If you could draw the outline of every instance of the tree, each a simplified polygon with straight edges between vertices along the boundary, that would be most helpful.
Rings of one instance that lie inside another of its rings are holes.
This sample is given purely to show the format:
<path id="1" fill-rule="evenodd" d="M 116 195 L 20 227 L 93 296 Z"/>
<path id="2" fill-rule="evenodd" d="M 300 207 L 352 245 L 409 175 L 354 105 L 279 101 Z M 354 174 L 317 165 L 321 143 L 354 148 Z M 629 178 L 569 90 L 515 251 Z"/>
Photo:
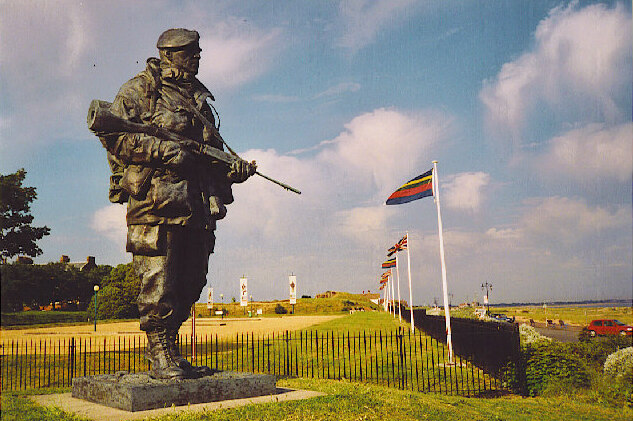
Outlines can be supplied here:
<path id="1" fill-rule="evenodd" d="M 117 319 L 138 318 L 138 312 L 136 300 L 140 292 L 140 281 L 133 268 L 131 263 L 126 264 L 121 264 L 112 269 L 109 275 L 103 281 L 100 285 L 101 289 L 98 291 L 97 306 L 97 315 L 100 320 L 107 319 Z M 94 295 L 87 310 L 88 317 L 94 317 Z"/>
<path id="2" fill-rule="evenodd" d="M 73 310 L 78 303 L 77 309 L 84 309 L 93 294 L 93 286 L 97 284 L 101 285 L 113 268 L 107 265 L 101 265 L 89 271 L 82 271 L 62 263 L 50 263 L 43 265 L 12 263 L 0 266 L 2 277 L 1 302 L 3 310 L 20 311 L 24 305 L 34 308 L 43 307 L 55 302 L 60 302 Z"/>
<path id="3" fill-rule="evenodd" d="M 42 250 L 35 243 L 51 232 L 47 226 L 37 227 L 30 226 L 34 219 L 30 212 L 30 204 L 37 198 L 36 189 L 32 187 L 23 187 L 21 183 L 25 180 L 26 172 L 23 168 L 14 173 L 6 175 L 0 174 L 0 256 L 3 260 L 20 254 L 34 257 L 41 254 Z"/>

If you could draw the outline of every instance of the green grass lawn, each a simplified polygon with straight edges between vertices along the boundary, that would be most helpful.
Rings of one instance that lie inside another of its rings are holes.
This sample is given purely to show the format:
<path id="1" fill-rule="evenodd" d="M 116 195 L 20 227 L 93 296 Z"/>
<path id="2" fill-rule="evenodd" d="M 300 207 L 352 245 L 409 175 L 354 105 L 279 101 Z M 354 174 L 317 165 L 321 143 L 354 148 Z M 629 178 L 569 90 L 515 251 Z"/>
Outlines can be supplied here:
<path id="1" fill-rule="evenodd" d="M 328 395 L 307 400 L 272 404 L 251 405 L 239 408 L 208 412 L 185 412 L 181 414 L 155 418 L 154 421 L 233 420 L 237 419 L 260 420 L 380 420 L 388 419 L 409 420 L 419 419 L 434 420 L 565 420 L 633 420 L 633 409 L 624 406 L 616 407 L 602 401 L 590 390 L 582 390 L 568 394 L 561 390 L 547 397 L 527 398 L 510 394 L 495 398 L 469 398 L 425 393 L 374 384 L 337 380 L 288 378 L 278 380 L 278 386 L 283 387 L 321 391 Z M 323 334 L 350 332 L 371 334 L 401 326 L 397 319 L 382 312 L 361 312 L 315 326 L 302 331 Z M 2 397 L 2 421 L 25 420 L 64 421 L 81 420 L 59 409 L 40 407 L 28 400 L 25 392 L 4 393 Z M 44 392 L 33 390 L 30 394 Z"/>
<path id="2" fill-rule="evenodd" d="M 588 420 L 629 420 L 633 418 L 633 410 L 626 408 L 616 408 L 588 402 L 586 395 L 575 395 L 544 398 L 526 398 L 510 395 L 499 398 L 478 399 L 435 395 L 401 390 L 345 381 L 294 379 L 285 379 L 278 382 L 278 386 L 321 391 L 328 395 L 307 400 L 244 406 L 239 408 L 207 412 L 185 412 L 181 414 L 152 418 L 153 421 L 254 420 L 383 420 L 387 419 L 404 420 L 464 420 L 468 421 L 483 420 Z M 28 420 L 57 421 L 76 421 L 81 420 L 59 409 L 42 408 L 34 404 L 23 395 L 2 394 L 2 421 Z"/>
<path id="3" fill-rule="evenodd" d="M 629 307 L 566 307 L 549 306 L 545 309 L 533 306 L 531 307 L 491 307 L 491 312 L 496 313 L 503 313 L 509 316 L 513 316 L 526 319 L 532 319 L 540 322 L 544 322 L 548 319 L 556 321 L 561 320 L 568 324 L 573 324 L 585 326 L 592 320 L 597 319 L 617 319 L 630 325 L 633 324 L 633 308 Z"/>
<path id="4" fill-rule="evenodd" d="M 39 325 L 50 325 L 88 322 L 87 321 L 87 313 L 84 311 L 24 311 L 26 312 L 4 313 L 1 314 L 1 324 L 4 329 L 10 326 L 15 326 L 19 327 Z"/>
<path id="5" fill-rule="evenodd" d="M 298 298 L 294 308 L 295 314 L 300 315 L 319 315 L 340 314 L 346 314 L 350 309 L 359 308 L 378 310 L 379 306 L 371 302 L 367 296 L 360 294 L 355 294 L 340 292 L 329 298 Z M 245 317 L 245 312 L 252 310 L 262 309 L 264 317 L 272 315 L 276 315 L 275 308 L 279 305 L 287 311 L 287 315 L 291 314 L 293 307 L 288 300 L 277 300 L 265 302 L 255 301 L 251 304 L 245 307 L 241 307 L 239 302 L 214 303 L 213 309 L 209 310 L 206 303 L 195 303 L 196 314 L 202 317 L 208 317 L 216 310 L 223 308 L 228 312 L 228 316 L 233 317 Z"/>

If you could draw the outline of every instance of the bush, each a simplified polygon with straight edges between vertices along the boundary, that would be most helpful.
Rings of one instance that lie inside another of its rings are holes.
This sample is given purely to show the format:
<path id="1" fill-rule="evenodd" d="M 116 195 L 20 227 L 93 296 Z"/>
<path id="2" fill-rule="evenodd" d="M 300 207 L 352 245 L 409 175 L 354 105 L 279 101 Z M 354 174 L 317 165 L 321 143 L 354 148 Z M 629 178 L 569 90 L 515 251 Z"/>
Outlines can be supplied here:
<path id="1" fill-rule="evenodd" d="M 520 343 L 525 346 L 532 344 L 543 342 L 551 342 L 552 339 L 542 335 L 533 327 L 526 324 L 521 324 L 519 327 Z"/>
<path id="2" fill-rule="evenodd" d="M 575 351 L 579 358 L 583 359 L 588 364 L 596 371 L 602 371 L 604 363 L 609 355 L 620 349 L 632 346 L 632 339 L 629 337 L 624 337 L 617 335 L 612 335 L 612 336 L 593 338 L 589 341 L 582 341 L 575 345 Z"/>
<path id="3" fill-rule="evenodd" d="M 626 381 L 633 384 L 633 347 L 628 347 L 615 352 L 608 356 L 604 364 L 604 374 L 619 381 Z"/>
<path id="4" fill-rule="evenodd" d="M 278 314 L 287 314 L 288 312 L 288 310 L 280 304 L 277 304 L 275 308 L 275 313 Z"/>
<path id="5" fill-rule="evenodd" d="M 550 394 L 560 390 L 572 390 L 589 387 L 590 383 L 590 375 L 587 365 L 577 355 L 574 351 L 573 344 L 567 344 L 544 340 L 539 340 L 522 346 L 518 364 L 511 363 L 506 370 L 506 375 L 508 386 L 517 392 L 530 396 L 542 395 L 546 391 Z"/>

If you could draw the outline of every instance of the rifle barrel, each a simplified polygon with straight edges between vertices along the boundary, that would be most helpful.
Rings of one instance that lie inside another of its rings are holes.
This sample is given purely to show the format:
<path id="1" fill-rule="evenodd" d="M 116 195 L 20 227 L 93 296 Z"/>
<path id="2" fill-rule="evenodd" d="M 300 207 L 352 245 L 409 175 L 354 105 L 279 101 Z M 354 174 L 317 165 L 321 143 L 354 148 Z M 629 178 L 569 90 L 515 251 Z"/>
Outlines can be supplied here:
<path id="1" fill-rule="evenodd" d="M 130 132 L 143 133 L 164 139 L 179 142 L 190 141 L 186 137 L 163 128 L 144 124 L 131 122 L 113 114 L 110 110 L 111 103 L 99 100 L 93 100 L 90 105 L 87 120 L 89 129 L 97 134 L 107 132 L 120 132 L 125 131 Z M 241 159 L 238 155 L 234 153 L 226 143 L 222 141 L 233 154 L 233 155 L 221 150 L 201 143 L 199 153 L 226 163 L 231 164 L 237 159 Z M 263 174 L 255 170 L 256 174 L 284 188 L 297 194 L 301 194 L 300 191 L 288 185 Z M 205 124 L 211 124 L 207 120 Z"/>
<path id="2" fill-rule="evenodd" d="M 293 192 L 297 194 L 301 194 L 301 191 L 290 186 L 284 183 L 267 176 L 263 174 L 258 171 L 255 171 L 255 175 L 256 174 L 288 190 Z"/>

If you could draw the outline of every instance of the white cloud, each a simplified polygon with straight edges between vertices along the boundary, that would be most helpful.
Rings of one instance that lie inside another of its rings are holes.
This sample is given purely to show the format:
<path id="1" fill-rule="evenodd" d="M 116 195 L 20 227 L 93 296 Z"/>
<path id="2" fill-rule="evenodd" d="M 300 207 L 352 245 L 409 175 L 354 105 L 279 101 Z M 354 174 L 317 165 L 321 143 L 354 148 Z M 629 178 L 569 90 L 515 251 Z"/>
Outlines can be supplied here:
<path id="1" fill-rule="evenodd" d="M 447 139 L 453 128 L 453 121 L 449 116 L 433 111 L 406 113 L 393 109 L 382 108 L 356 117 L 345 126 L 345 130 L 321 151 L 317 158 L 321 166 L 327 169 L 325 177 L 335 184 L 349 185 L 349 194 L 355 196 L 355 191 L 360 191 L 373 197 L 382 197 L 411 177 L 417 175 L 421 168 L 426 168 L 432 159 L 429 153 L 439 140 Z"/>
<path id="2" fill-rule="evenodd" d="M 361 88 L 361 84 L 349 82 L 345 82 L 329 88 L 315 95 L 315 98 L 334 96 L 342 94 L 348 92 L 357 92 Z"/>
<path id="3" fill-rule="evenodd" d="M 355 51 L 373 42 L 377 34 L 389 26 L 394 26 L 398 24 L 401 17 L 405 15 L 406 8 L 412 4 L 414 0 L 380 0 L 376 1 L 360 0 L 353 0 L 349 1 L 341 1 L 339 8 L 344 29 L 339 44 L 342 47 Z"/>
<path id="4" fill-rule="evenodd" d="M 486 186 L 490 183 L 490 175 L 483 172 L 469 172 L 465 173 L 461 173 L 447 177 L 446 185 L 441 186 L 443 187 L 441 194 L 444 198 L 443 202 L 450 208 L 474 212 L 478 211 L 484 198 L 483 191 Z"/>
<path id="5" fill-rule="evenodd" d="M 536 157 L 533 165 L 540 169 L 539 173 L 552 177 L 569 177 L 574 178 L 581 184 L 592 186 L 592 182 L 601 178 L 613 179 L 619 181 L 630 181 L 633 173 L 633 123 L 628 123 L 606 128 L 603 124 L 593 124 L 577 129 L 572 130 L 552 139 L 544 152 Z"/>
<path id="6" fill-rule="evenodd" d="M 398 212 L 392 207 L 385 206 L 384 202 L 389 193 L 409 177 L 428 165 L 432 158 L 428 155 L 438 149 L 438 144 L 450 137 L 452 122 L 449 117 L 435 112 L 406 113 L 393 109 L 379 109 L 353 118 L 338 136 L 322 144 L 318 153 L 309 157 L 283 156 L 272 150 L 249 150 L 241 154 L 244 158 L 257 160 L 260 171 L 302 190 L 302 195 L 285 192 L 273 184 L 257 177 L 234 187 L 235 204 L 229 206 L 227 218 L 218 222 L 219 256 L 225 248 L 240 256 L 293 256 L 289 270 L 302 273 L 302 280 L 323 289 L 343 288 L 336 279 L 349 279 L 348 289 L 369 283 L 367 272 L 372 279 L 377 261 L 383 258 L 390 238 L 403 234 L 398 231 L 395 235 L 393 220 Z M 244 264 L 244 271 L 257 264 L 254 260 Z M 336 277 L 330 276 L 335 266 Z M 257 267 L 251 272 L 262 272 Z"/>
<path id="7" fill-rule="evenodd" d="M 113 204 L 95 211 L 92 220 L 91 225 L 93 229 L 119 245 L 125 245 L 127 229 L 126 220 L 126 206 Z"/>
<path id="8" fill-rule="evenodd" d="M 215 25 L 207 30 L 202 30 L 200 44 L 203 51 L 203 59 L 200 66 L 200 79 L 217 88 L 231 88 L 249 82 L 266 71 L 280 53 L 281 47 L 281 29 L 259 29 L 239 19 L 229 19 Z"/>
<path id="9" fill-rule="evenodd" d="M 295 102 L 299 101 L 299 97 L 295 96 L 277 95 L 253 95 L 253 100 L 261 102 L 282 103 L 288 103 Z"/>
<path id="10" fill-rule="evenodd" d="M 589 205 L 584 200 L 561 197 L 527 199 L 516 215 L 513 223 L 491 227 L 482 232 L 445 226 L 444 239 L 449 289 L 460 296 L 480 294 L 479 285 L 486 280 L 493 283 L 495 301 L 508 300 L 550 300 L 600 298 L 620 293 L 630 296 L 632 271 L 631 252 L 631 225 L 632 215 L 630 207 L 622 206 L 611 208 Z M 433 232 L 416 238 L 415 250 L 424 249 L 425 254 L 415 253 L 416 265 L 422 265 L 424 270 L 414 272 L 423 274 L 424 294 L 428 297 L 441 292 L 437 234 Z"/>
<path id="11" fill-rule="evenodd" d="M 526 201 L 527 207 L 519 222 L 520 228 L 524 231 L 525 235 L 540 244 L 553 246 L 561 244 L 570 245 L 576 245 L 587 240 L 593 236 L 600 235 L 609 230 L 626 229 L 630 231 L 631 223 L 631 207 L 621 207 L 611 210 L 598 206 L 591 207 L 584 200 L 561 197 L 550 197 L 543 199 L 534 199 Z"/>
<path id="12" fill-rule="evenodd" d="M 245 159 L 256 160 L 261 172 L 285 182 L 302 191 L 302 195 L 297 197 L 292 193 L 279 192 L 279 187 L 258 177 L 243 184 L 235 186 L 236 201 L 241 205 L 229 210 L 228 220 L 233 224 L 231 229 L 237 232 L 252 235 L 256 233 L 276 235 L 296 225 L 296 230 L 306 230 L 305 221 L 295 216 L 300 215 L 319 225 L 326 217 L 323 213 L 340 213 L 336 225 L 329 224 L 327 230 L 336 229 L 342 232 L 349 232 L 345 222 L 370 220 L 376 223 L 386 214 L 371 207 L 358 206 L 358 202 L 382 204 L 390 192 L 420 168 L 427 166 L 431 159 L 427 154 L 436 148 L 438 141 L 447 139 L 452 130 L 452 120 L 447 116 L 431 111 L 406 113 L 393 109 L 378 109 L 354 118 L 345 126 L 345 130 L 335 138 L 323 143 L 320 152 L 311 158 L 278 155 L 274 150 L 250 150 L 241 154 Z M 314 225 L 315 229 L 322 230 L 324 226 Z M 258 209 L 254 215 L 252 209 Z"/>
<path id="13" fill-rule="evenodd" d="M 631 16 L 620 3 L 612 8 L 599 4 L 578 9 L 575 2 L 566 7 L 553 9 L 548 17 L 539 24 L 535 33 L 535 47 L 515 60 L 504 65 L 495 79 L 485 82 L 479 97 L 487 107 L 487 120 L 496 130 L 508 130 L 517 143 L 527 120 L 541 103 L 555 111 L 558 118 L 574 121 L 594 121 L 619 122 L 626 118 L 630 110 L 620 111 L 616 101 L 632 78 L 630 38 L 631 30 Z"/>
<path id="14" fill-rule="evenodd" d="M 342 210 L 335 216 L 340 225 L 342 233 L 350 237 L 363 242 L 371 241 L 372 242 L 380 242 L 384 241 L 384 234 L 387 229 L 387 222 L 392 210 L 384 206 L 376 206 L 372 207 L 359 207 Z"/>

